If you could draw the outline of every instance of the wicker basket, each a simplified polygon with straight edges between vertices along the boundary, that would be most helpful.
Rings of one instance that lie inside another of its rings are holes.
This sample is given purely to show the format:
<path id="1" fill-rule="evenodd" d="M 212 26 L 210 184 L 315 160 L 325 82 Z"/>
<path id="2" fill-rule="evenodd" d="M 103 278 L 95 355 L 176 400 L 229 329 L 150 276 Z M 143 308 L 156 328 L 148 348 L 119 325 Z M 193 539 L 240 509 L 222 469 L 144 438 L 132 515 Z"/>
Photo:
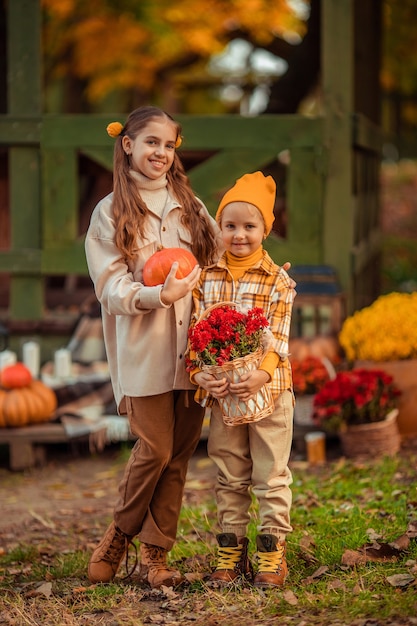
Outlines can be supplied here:
<path id="1" fill-rule="evenodd" d="M 253 398 L 245 402 L 240 399 L 234 394 L 229 394 L 223 398 L 217 398 L 222 413 L 223 419 L 225 424 L 231 426 L 256 422 L 272 414 L 274 406 L 271 390 L 269 385 L 264 385 L 256 394 Z M 229 382 L 235 383 L 239 381 L 241 376 L 245 373 L 258 368 L 262 358 L 263 352 L 262 347 L 255 352 L 239 358 L 234 359 L 220 366 L 214 365 L 201 365 L 201 369 L 208 372 L 213 375 L 216 379 L 227 378 Z M 207 317 L 211 311 L 222 306 L 236 307 L 235 303 L 226 301 L 218 303 L 206 309 L 200 317 L 198 321 Z"/>
<path id="2" fill-rule="evenodd" d="M 340 439 L 343 453 L 347 458 L 364 457 L 394 456 L 400 450 L 400 437 L 397 424 L 398 409 L 393 409 L 387 416 L 385 420 L 378 422 L 349 426 L 346 431 L 340 433 Z"/>

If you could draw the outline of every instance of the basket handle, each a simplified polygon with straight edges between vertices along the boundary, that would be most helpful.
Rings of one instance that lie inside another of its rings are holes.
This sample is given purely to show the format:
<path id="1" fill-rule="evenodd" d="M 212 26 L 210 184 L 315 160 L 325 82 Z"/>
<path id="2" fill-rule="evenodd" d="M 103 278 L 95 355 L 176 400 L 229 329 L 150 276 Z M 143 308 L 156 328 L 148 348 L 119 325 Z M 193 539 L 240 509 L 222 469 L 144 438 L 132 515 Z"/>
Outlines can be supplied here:
<path id="1" fill-rule="evenodd" d="M 204 319 L 214 310 L 223 306 L 229 306 L 235 308 L 236 308 L 236 303 L 235 303 L 231 301 L 221 301 L 223 302 L 216 303 L 208 307 L 201 314 L 196 323 L 198 323 Z"/>

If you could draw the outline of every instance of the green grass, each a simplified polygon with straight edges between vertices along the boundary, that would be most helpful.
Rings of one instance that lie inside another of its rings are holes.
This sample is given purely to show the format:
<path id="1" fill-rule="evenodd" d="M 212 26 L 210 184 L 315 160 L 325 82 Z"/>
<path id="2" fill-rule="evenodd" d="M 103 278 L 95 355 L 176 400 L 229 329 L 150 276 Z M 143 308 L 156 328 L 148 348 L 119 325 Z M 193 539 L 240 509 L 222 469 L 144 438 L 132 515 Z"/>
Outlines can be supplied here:
<path id="1" fill-rule="evenodd" d="M 216 510 L 212 490 L 202 491 L 197 500 L 193 493 L 193 506 L 183 508 L 178 529 L 178 541 L 170 555 L 171 561 L 184 572 L 193 572 L 196 578 L 187 586 L 172 593 L 150 590 L 119 578 L 110 585 L 90 585 L 86 577 L 89 550 L 65 551 L 65 536 L 59 538 L 59 549 L 50 553 L 41 546 L 55 542 L 46 529 L 38 543 L 22 544 L 0 556 L 0 624 L 67 626 L 75 624 L 97 624 L 110 626 L 153 623 L 215 626 L 220 622 L 228 626 L 268 625 L 272 624 L 289 625 L 364 625 L 368 619 L 373 624 L 417 624 L 417 540 L 413 538 L 406 550 L 393 562 L 367 562 L 361 565 L 348 566 L 341 564 L 345 550 L 357 550 L 375 536 L 380 543 L 392 542 L 405 533 L 411 522 L 417 523 L 417 456 L 408 452 L 378 461 L 356 463 L 341 459 L 314 470 L 301 463 L 293 463 L 293 502 L 292 515 L 293 533 L 289 536 L 287 556 L 291 575 L 284 589 L 263 591 L 248 586 L 217 590 L 208 588 L 204 579 L 215 561 Z M 409 575 L 415 582 L 402 586 L 391 586 L 388 576 Z M 252 522 L 249 531 L 252 554 L 256 532 L 257 509 L 254 501 Z M 49 594 L 37 593 L 37 588 L 47 582 L 51 583 Z M 68 538 L 74 532 L 68 521 Z M 85 541 L 91 543 L 87 526 Z M 108 520 L 102 520 L 104 529 Z"/>

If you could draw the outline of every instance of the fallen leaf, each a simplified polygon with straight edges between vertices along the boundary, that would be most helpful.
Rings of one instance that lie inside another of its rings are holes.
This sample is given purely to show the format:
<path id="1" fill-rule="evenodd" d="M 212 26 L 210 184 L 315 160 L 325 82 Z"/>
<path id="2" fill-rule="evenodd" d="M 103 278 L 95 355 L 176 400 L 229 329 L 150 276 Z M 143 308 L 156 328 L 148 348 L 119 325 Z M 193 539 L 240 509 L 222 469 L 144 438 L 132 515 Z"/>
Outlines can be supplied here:
<path id="1" fill-rule="evenodd" d="M 329 570 L 328 566 L 320 566 L 315 572 L 306 578 L 302 581 L 305 584 L 309 584 L 313 583 L 316 579 L 321 577 Z"/>
<path id="2" fill-rule="evenodd" d="M 409 547 L 410 540 L 407 532 L 388 544 L 376 541 L 366 544 L 355 550 L 347 550 L 343 553 L 341 561 L 343 565 L 351 566 L 368 562 L 396 562 L 398 557 Z"/>
<path id="3" fill-rule="evenodd" d="M 394 587 L 404 587 L 409 585 L 409 584 L 414 582 L 414 577 L 408 574 L 396 574 L 386 578 L 390 585 Z"/>
<path id="4" fill-rule="evenodd" d="M 294 592 L 290 590 L 287 590 L 283 592 L 283 597 L 286 602 L 291 605 L 294 606 L 298 604 L 298 599 Z"/>
<path id="5" fill-rule="evenodd" d="M 161 588 L 161 590 L 167 598 L 171 599 L 179 597 L 178 596 L 178 594 L 174 591 L 172 587 L 170 587 L 162 585 Z"/>
<path id="6" fill-rule="evenodd" d="M 197 581 L 203 580 L 205 574 L 201 573 L 193 572 L 185 572 L 184 577 L 187 581 L 190 584 Z"/>
<path id="7" fill-rule="evenodd" d="M 410 539 L 409 534 L 405 533 L 393 541 L 388 544 L 390 546 L 396 550 L 400 551 L 404 551 L 408 549 L 410 544 Z"/>
<path id="8" fill-rule="evenodd" d="M 50 582 L 44 582 L 35 589 L 31 591 L 26 594 L 26 597 L 33 597 L 37 596 L 42 595 L 48 598 L 51 596 L 52 592 L 52 583 Z"/>
<path id="9" fill-rule="evenodd" d="M 409 538 L 417 538 L 417 521 L 413 520 L 408 525 L 406 533 Z"/>
<path id="10" fill-rule="evenodd" d="M 377 533 L 376 532 L 374 529 L 370 528 L 366 531 L 370 541 L 375 541 L 381 537 L 381 535 Z"/>
<path id="11" fill-rule="evenodd" d="M 313 537 L 309 535 L 306 535 L 301 538 L 299 546 L 305 550 L 309 550 L 316 547 L 316 545 L 315 541 Z"/>
<path id="12" fill-rule="evenodd" d="M 334 579 L 329 582 L 328 587 L 327 585 L 328 590 L 337 590 L 339 589 L 346 590 L 346 585 L 339 579 Z"/>
<path id="13" fill-rule="evenodd" d="M 150 615 L 146 618 L 146 622 L 154 623 L 158 624 L 160 623 L 164 623 L 165 620 L 163 615 L 159 614 L 151 614 L 153 615 Z"/>
<path id="14" fill-rule="evenodd" d="M 313 578 L 319 578 L 325 574 L 328 570 L 329 569 L 328 566 L 321 566 L 310 576 Z"/>
<path id="15" fill-rule="evenodd" d="M 314 539 L 311 536 L 307 535 L 301 538 L 300 543 L 300 555 L 306 563 L 311 564 L 318 561 L 314 555 L 314 550 L 316 546 Z"/>

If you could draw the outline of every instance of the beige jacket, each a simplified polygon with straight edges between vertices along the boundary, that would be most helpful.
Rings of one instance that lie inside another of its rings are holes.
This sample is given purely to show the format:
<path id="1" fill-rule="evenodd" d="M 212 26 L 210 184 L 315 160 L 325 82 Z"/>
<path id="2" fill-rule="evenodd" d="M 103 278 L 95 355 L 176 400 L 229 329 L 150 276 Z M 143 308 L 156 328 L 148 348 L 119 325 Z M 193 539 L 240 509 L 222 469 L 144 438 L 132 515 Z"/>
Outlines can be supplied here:
<path id="1" fill-rule="evenodd" d="M 176 200 L 169 195 L 163 218 L 150 211 L 146 238 L 138 240 L 139 252 L 135 260 L 127 265 L 114 242 L 115 229 L 112 214 L 112 193 L 100 201 L 93 212 L 86 237 L 85 246 L 88 267 L 97 297 L 101 304 L 105 344 L 115 399 L 120 413 L 126 413 L 124 396 L 140 397 L 164 393 L 174 389 L 195 389 L 186 371 L 184 355 L 187 345 L 187 339 L 192 303 L 191 293 L 170 306 L 166 306 L 160 301 L 161 286 L 149 287 L 142 285 L 142 272 L 145 261 L 160 247 L 183 247 L 191 250 L 190 232 L 181 225 L 181 208 Z M 215 221 L 210 217 L 214 227 L 218 231 Z M 202 203 L 202 210 L 209 213 Z"/>

